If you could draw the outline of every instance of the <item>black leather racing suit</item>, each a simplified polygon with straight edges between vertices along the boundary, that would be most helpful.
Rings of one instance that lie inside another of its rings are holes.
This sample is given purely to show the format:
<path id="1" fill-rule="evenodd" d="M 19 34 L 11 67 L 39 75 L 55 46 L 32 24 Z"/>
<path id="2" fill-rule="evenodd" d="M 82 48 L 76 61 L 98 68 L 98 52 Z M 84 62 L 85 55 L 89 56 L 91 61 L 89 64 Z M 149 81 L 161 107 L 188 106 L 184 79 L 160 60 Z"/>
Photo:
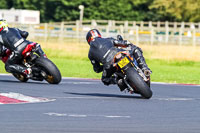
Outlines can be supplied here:
<path id="1" fill-rule="evenodd" d="M 0 33 L 0 55 L 4 55 L 3 54 L 4 51 L 1 50 L 5 49 L 3 47 L 7 48 L 7 49 L 11 50 L 12 54 L 9 57 L 5 64 L 5 68 L 7 72 L 14 73 L 24 73 L 24 72 L 27 68 L 17 64 L 21 61 L 22 56 L 22 52 L 28 44 L 33 43 L 27 40 L 26 39 L 28 35 L 28 32 L 19 30 L 20 29 L 15 28 L 11 28 L 7 27 L 8 28 L 4 28 Z M 38 53 L 39 53 L 43 54 L 43 50 L 42 52 L 40 46 L 38 43 L 37 49 L 40 49 Z"/>
<path id="2" fill-rule="evenodd" d="M 118 52 L 122 50 L 120 49 L 118 49 L 114 46 L 119 44 L 122 45 L 128 45 L 126 42 L 128 41 L 118 40 L 117 40 L 113 38 L 96 38 L 90 42 L 90 47 L 88 56 L 93 66 L 94 71 L 97 73 L 104 71 L 103 72 L 101 80 L 105 85 L 114 84 L 117 82 L 112 78 L 112 74 L 115 72 L 115 68 L 111 66 L 111 63 L 114 57 L 117 53 Z M 133 50 L 137 48 L 139 48 L 134 45 L 132 47 Z"/>

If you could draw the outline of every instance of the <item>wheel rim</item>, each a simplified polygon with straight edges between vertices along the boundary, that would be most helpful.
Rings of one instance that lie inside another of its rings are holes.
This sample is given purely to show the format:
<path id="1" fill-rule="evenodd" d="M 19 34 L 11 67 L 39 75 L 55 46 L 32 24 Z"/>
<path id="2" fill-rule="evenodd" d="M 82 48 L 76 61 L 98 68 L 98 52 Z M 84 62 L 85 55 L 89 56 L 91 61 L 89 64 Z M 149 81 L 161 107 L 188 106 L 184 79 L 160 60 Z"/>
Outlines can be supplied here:
<path id="1" fill-rule="evenodd" d="M 54 80 L 53 76 L 49 75 L 48 75 L 46 79 L 48 81 L 46 82 L 53 83 L 54 81 Z"/>
<path id="2" fill-rule="evenodd" d="M 19 80 L 24 80 L 25 78 L 23 75 L 19 74 L 20 75 L 16 75 Z"/>

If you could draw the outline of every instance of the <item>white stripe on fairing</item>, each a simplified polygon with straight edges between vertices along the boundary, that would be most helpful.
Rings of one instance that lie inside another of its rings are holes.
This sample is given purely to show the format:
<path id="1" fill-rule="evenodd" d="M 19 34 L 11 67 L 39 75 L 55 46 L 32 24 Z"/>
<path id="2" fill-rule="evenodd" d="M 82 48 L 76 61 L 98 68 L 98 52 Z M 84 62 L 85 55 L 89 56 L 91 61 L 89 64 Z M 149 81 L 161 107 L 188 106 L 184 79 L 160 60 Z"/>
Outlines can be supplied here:
<path id="1" fill-rule="evenodd" d="M 1 36 L 0 34 L 0 43 L 4 44 L 3 43 L 2 34 Z"/>
<path id="2" fill-rule="evenodd" d="M 105 54 L 103 57 L 103 59 L 109 54 L 110 50 L 110 48 Z"/>
<path id="3" fill-rule="evenodd" d="M 55 99 L 40 98 L 28 96 L 26 96 L 22 94 L 10 92 L 8 93 L 0 93 L 0 95 L 15 99 L 19 100 L 33 103 L 36 102 L 44 102 L 55 101 Z"/>
<path id="4" fill-rule="evenodd" d="M 24 39 L 22 37 L 21 39 L 17 41 L 14 45 L 16 47 L 18 47 L 23 41 L 24 43 Z"/>

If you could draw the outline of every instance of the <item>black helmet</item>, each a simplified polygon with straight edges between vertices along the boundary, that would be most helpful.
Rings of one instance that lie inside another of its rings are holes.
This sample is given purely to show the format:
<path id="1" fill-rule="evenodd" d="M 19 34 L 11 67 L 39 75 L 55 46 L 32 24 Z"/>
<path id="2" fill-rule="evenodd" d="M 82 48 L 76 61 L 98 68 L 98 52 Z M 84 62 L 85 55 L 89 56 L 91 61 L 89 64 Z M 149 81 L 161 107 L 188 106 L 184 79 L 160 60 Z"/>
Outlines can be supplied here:
<path id="1" fill-rule="evenodd" d="M 95 38 L 100 37 L 101 39 L 101 34 L 100 33 L 97 29 L 93 29 L 89 31 L 86 36 L 86 39 L 89 45 L 90 41 L 91 41 Z"/>

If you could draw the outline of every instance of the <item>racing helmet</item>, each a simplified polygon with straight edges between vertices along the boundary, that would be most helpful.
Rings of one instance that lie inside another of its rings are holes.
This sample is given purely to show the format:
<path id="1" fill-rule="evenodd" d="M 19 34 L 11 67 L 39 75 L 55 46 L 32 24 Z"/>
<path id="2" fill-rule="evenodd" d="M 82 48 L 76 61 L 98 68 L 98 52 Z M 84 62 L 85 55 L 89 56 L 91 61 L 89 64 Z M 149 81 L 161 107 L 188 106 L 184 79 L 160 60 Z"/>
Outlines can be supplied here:
<path id="1" fill-rule="evenodd" d="M 8 25 L 6 21 L 7 20 L 0 19 L 0 30 L 2 30 L 7 27 L 8 27 Z"/>
<path id="2" fill-rule="evenodd" d="M 88 44 L 95 38 L 101 38 L 101 36 L 100 32 L 96 29 L 93 29 L 89 31 L 86 36 L 86 41 L 87 39 Z"/>

